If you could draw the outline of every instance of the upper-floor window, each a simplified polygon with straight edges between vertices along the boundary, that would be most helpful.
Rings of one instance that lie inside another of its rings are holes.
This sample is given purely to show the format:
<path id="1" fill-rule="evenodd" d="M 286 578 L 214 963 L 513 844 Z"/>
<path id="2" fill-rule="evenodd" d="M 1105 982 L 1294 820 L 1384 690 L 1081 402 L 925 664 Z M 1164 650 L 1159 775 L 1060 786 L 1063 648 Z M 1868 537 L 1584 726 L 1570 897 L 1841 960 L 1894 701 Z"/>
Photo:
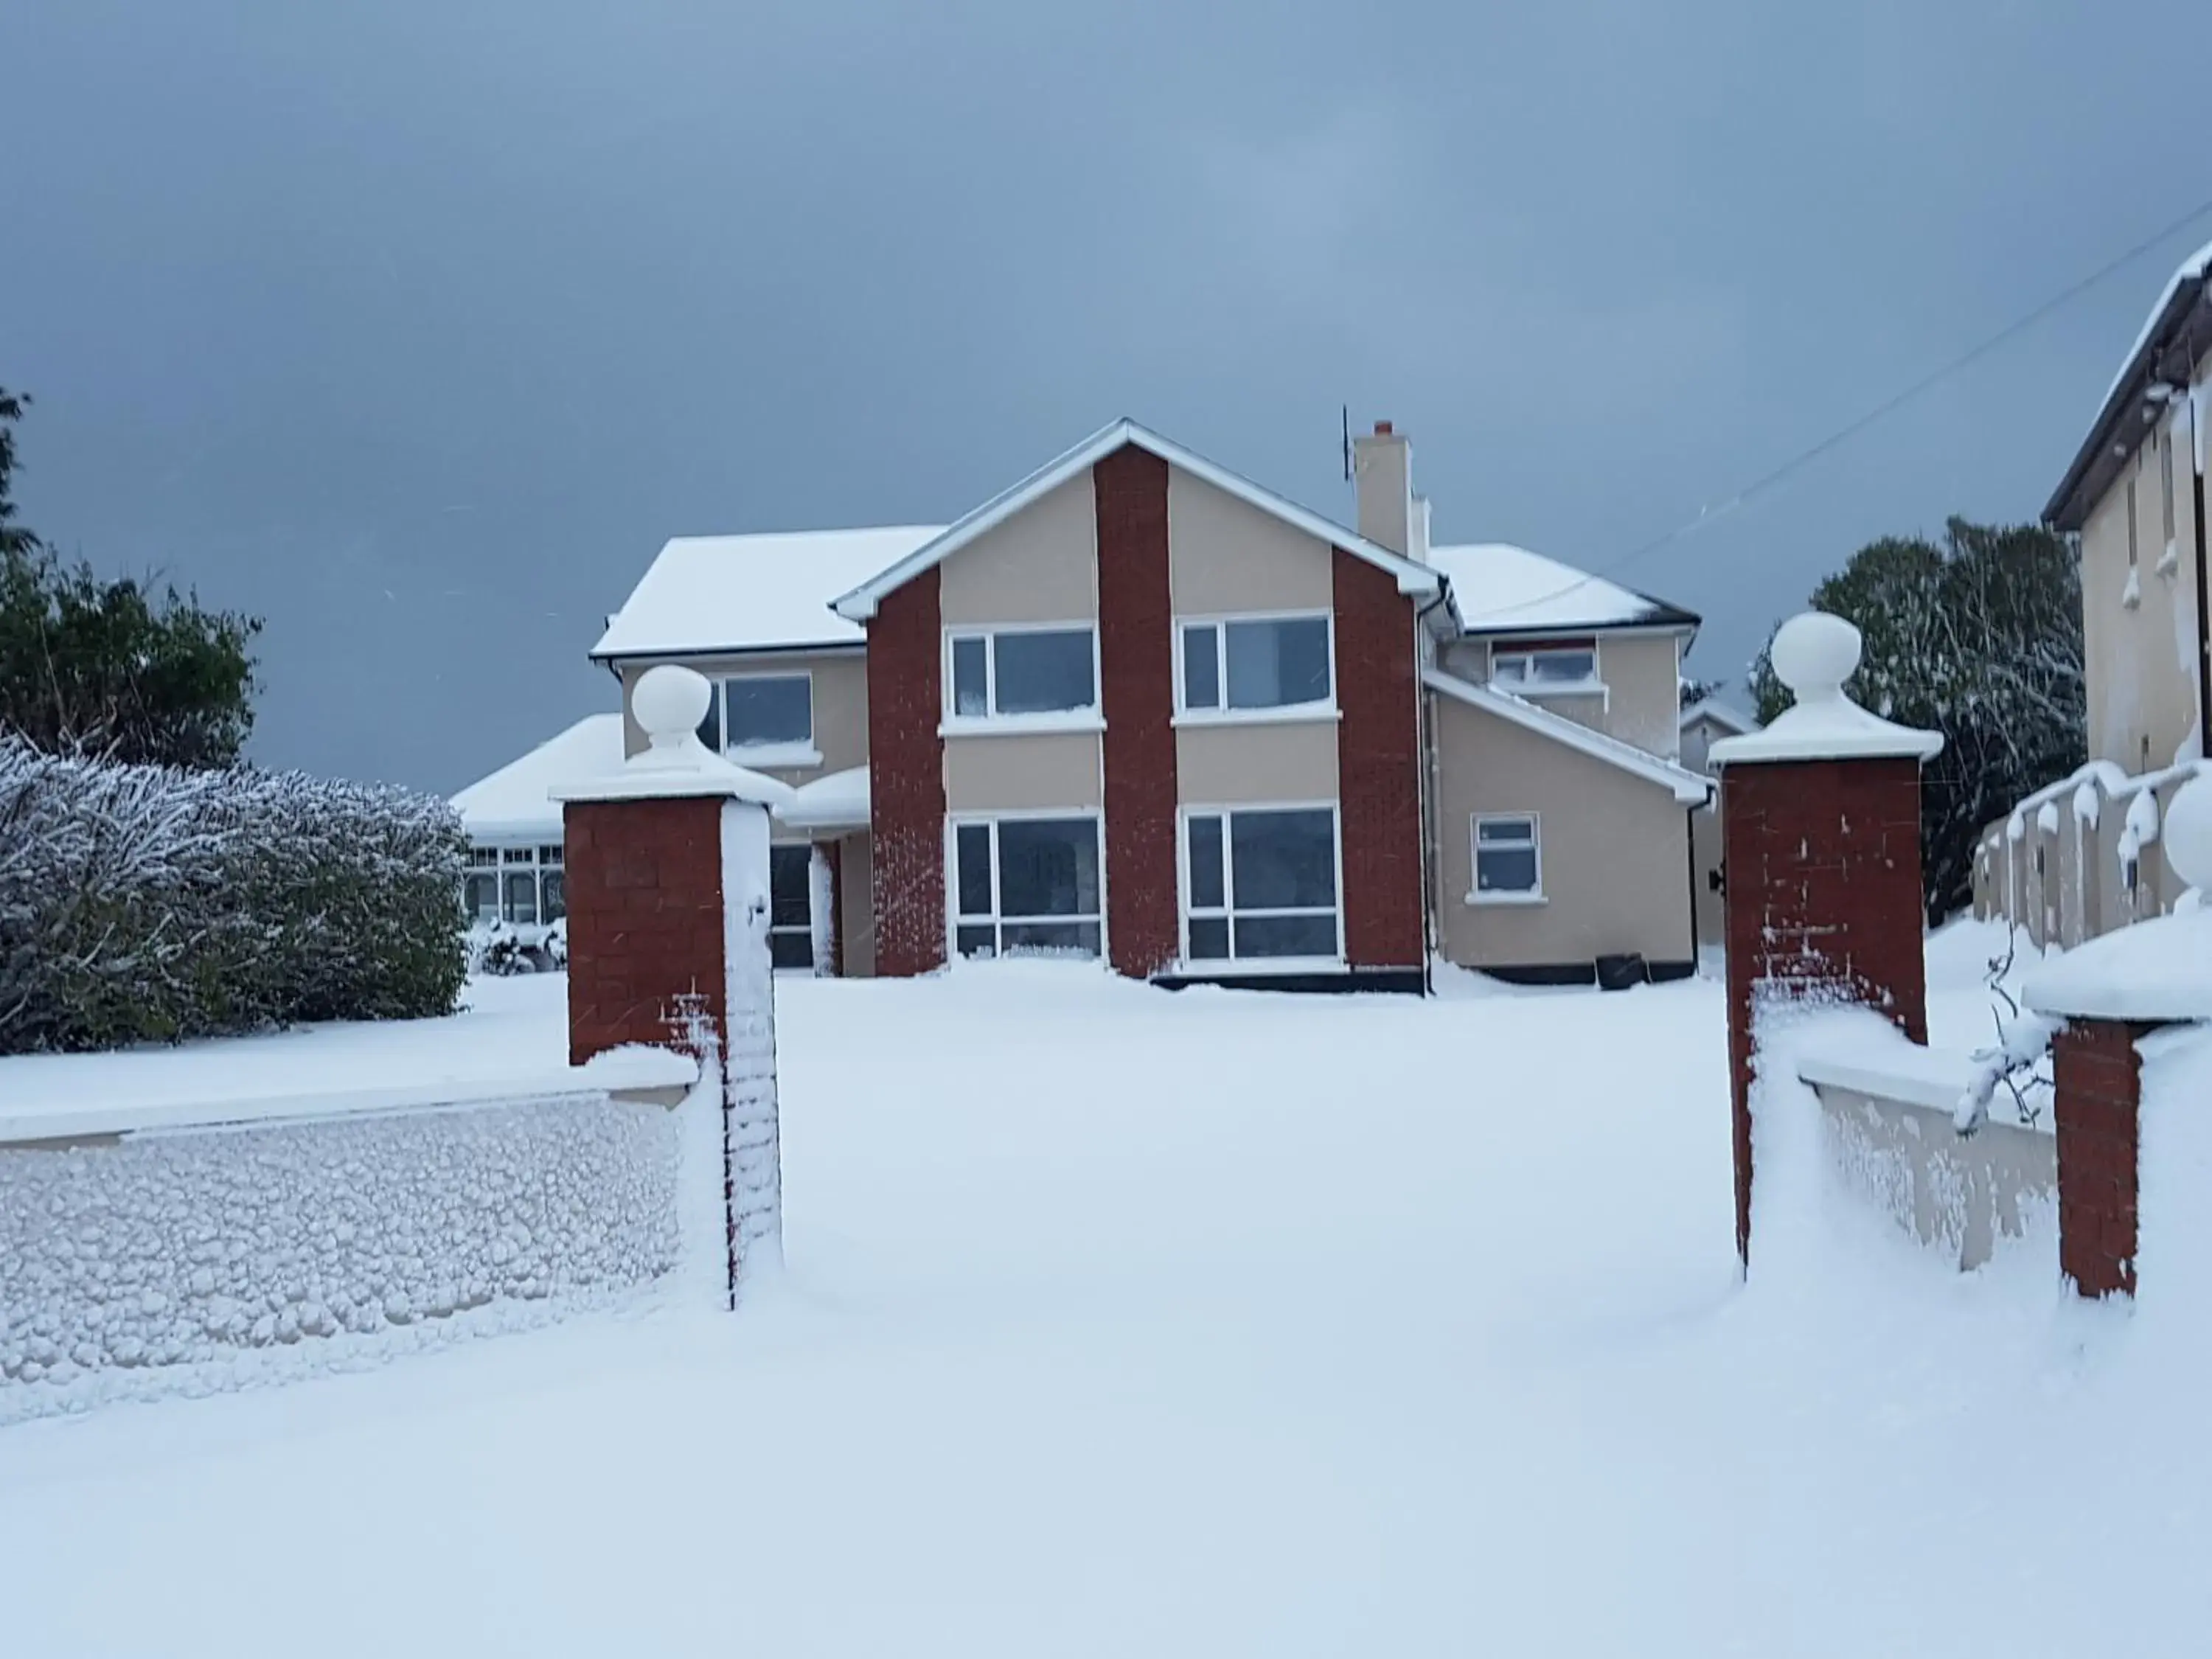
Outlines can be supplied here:
<path id="1" fill-rule="evenodd" d="M 1096 635 L 1092 627 L 1007 628 L 994 631 L 954 632 L 948 635 L 947 716 L 965 721 L 1073 714 L 1095 710 L 1098 705 Z"/>
<path id="2" fill-rule="evenodd" d="M 2161 490 L 2162 530 L 2164 543 L 2170 544 L 2175 540 L 2177 531 L 2175 483 L 2173 468 L 2172 430 L 2170 427 L 2160 433 L 2159 442 Z"/>
<path id="3" fill-rule="evenodd" d="M 727 753 L 740 761 L 756 764 L 813 764 L 821 758 L 813 750 L 813 716 L 811 675 L 803 672 L 733 677 L 717 681 L 707 717 L 699 728 L 699 737 L 708 748 Z"/>
<path id="4" fill-rule="evenodd" d="M 1589 687 L 1598 679 L 1597 648 L 1594 641 L 1574 641 L 1540 645 L 1495 647 L 1492 653 L 1492 681 L 1500 688 L 1510 691 Z"/>
<path id="5" fill-rule="evenodd" d="M 1334 698 L 1331 623 L 1328 613 L 1183 623 L 1179 630 L 1181 708 L 1185 713 L 1217 711 L 1225 714 L 1329 705 Z"/>

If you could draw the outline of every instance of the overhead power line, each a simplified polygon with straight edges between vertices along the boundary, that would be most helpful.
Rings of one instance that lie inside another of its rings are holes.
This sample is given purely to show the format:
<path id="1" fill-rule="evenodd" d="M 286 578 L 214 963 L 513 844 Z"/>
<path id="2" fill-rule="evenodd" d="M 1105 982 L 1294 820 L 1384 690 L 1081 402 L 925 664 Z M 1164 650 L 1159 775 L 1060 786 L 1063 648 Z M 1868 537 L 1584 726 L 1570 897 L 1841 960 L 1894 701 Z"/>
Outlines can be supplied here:
<path id="1" fill-rule="evenodd" d="M 1489 614 L 1500 614 L 1532 608 L 1563 596 L 1595 579 L 1614 573 L 1731 514 L 2028 330 L 2212 211 L 2212 199 L 2209 198 L 1957 356 L 1938 367 L 1715 505 L 1707 507 L 1683 523 L 1551 592 L 1539 595 Z"/>

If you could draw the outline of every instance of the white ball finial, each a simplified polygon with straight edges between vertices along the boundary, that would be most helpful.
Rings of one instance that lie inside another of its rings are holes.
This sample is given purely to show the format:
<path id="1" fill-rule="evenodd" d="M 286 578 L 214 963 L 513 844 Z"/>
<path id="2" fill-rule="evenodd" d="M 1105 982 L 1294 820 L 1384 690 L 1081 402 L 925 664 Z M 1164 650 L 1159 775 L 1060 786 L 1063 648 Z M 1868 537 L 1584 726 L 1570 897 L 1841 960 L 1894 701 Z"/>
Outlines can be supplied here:
<path id="1" fill-rule="evenodd" d="M 693 735 L 707 714 L 712 698 L 712 684 L 696 671 L 678 665 L 664 665 L 652 668 L 641 677 L 632 691 L 632 713 L 655 750 L 674 750 Z"/>
<path id="2" fill-rule="evenodd" d="M 2212 893 L 2212 779 L 2200 775 L 2184 784 L 2166 806 L 2160 832 L 2168 865 L 2189 886 Z"/>
<path id="3" fill-rule="evenodd" d="M 1860 665 L 1863 639 L 1857 628 L 1844 618 L 1827 613 L 1808 611 L 1790 619 L 1777 632 L 1769 648 L 1770 665 L 1799 704 L 1832 702 L 1842 698 L 1844 684 Z"/>

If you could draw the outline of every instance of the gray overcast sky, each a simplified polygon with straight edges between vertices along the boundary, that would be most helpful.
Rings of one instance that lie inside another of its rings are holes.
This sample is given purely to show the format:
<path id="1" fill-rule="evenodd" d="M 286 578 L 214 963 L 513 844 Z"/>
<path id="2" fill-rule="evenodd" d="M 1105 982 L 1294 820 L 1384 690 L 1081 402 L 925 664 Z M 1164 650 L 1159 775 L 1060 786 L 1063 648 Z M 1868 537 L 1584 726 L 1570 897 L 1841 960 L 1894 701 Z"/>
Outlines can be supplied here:
<path id="1" fill-rule="evenodd" d="M 1538 5 L 879 3 L 169 3 L 0 0 L 8 155 L 0 172 L 0 383 L 34 394 L 18 493 L 29 525 L 106 568 L 161 568 L 213 601 L 266 615 L 258 759 L 451 790 L 613 698 L 583 653 L 668 534 L 950 519 L 1122 413 L 1340 518 L 1338 404 L 1409 430 L 1440 539 L 1505 538 L 1607 569 L 2212 195 L 2212 5 L 2137 0 L 2124 27 L 2087 0 L 1893 0 L 1812 7 L 1749 0 L 1547 0 Z M 1692 670 L 1731 677 L 1816 579 L 1875 533 L 2039 511 L 2153 297 L 2208 219 L 1761 501 L 1616 572 L 1708 617 Z"/>

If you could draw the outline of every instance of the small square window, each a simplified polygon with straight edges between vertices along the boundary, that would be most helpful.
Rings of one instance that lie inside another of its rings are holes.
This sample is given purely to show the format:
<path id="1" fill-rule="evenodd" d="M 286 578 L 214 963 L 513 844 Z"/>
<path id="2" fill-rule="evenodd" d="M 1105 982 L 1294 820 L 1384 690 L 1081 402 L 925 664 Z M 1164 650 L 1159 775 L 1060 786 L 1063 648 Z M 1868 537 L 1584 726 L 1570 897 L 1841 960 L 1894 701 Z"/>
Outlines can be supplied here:
<path id="1" fill-rule="evenodd" d="M 1541 895 L 1539 822 L 1534 814 L 1477 817 L 1473 829 L 1476 896 L 1511 896 L 1534 897 Z"/>

